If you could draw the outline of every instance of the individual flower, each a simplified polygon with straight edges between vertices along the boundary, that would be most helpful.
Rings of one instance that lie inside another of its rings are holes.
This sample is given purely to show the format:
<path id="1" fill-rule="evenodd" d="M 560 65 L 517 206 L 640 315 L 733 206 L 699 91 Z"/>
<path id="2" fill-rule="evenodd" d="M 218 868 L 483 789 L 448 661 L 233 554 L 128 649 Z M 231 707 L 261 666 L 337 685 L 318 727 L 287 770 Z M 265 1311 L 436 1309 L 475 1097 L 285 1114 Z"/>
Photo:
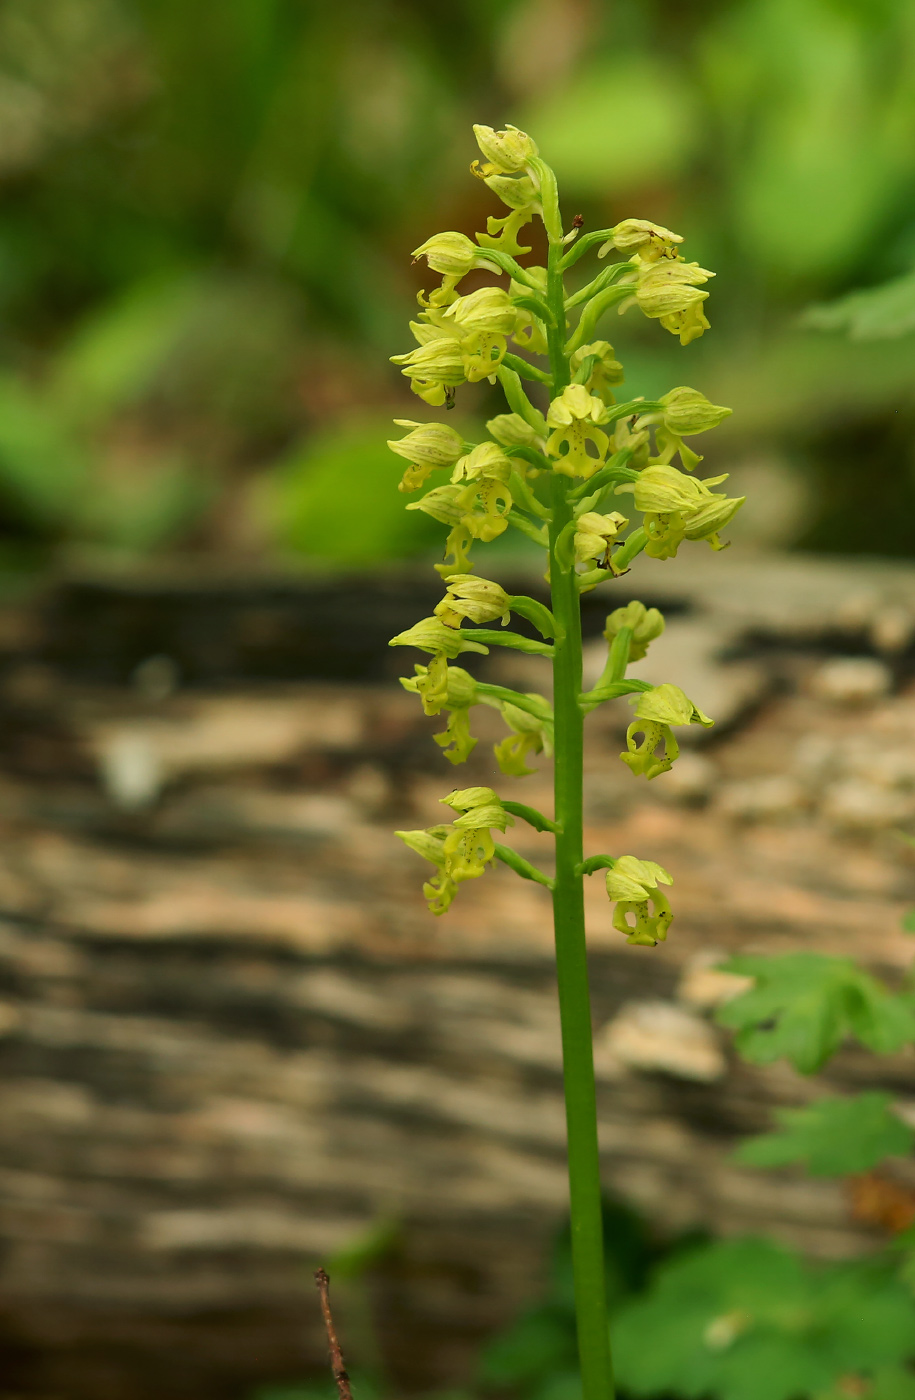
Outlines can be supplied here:
<path id="1" fill-rule="evenodd" d="M 679 437 L 695 435 L 716 427 L 733 411 L 729 408 L 712 404 L 700 391 L 684 386 L 678 386 L 661 396 L 659 401 L 665 406 L 662 417 L 665 428 Z"/>
<path id="2" fill-rule="evenodd" d="M 429 268 L 443 274 L 442 285 L 427 297 L 420 293 L 418 299 L 421 305 L 433 307 L 444 307 L 456 297 L 455 286 L 472 270 L 483 270 L 498 274 L 500 270 L 492 261 L 486 259 L 485 252 L 462 233 L 451 231 L 434 235 L 413 252 L 413 261 L 425 256 Z"/>
<path id="3" fill-rule="evenodd" d="M 572 355 L 570 361 L 574 379 L 578 380 L 580 370 L 590 361 L 590 369 L 584 384 L 590 393 L 605 396 L 606 400 L 613 402 L 611 387 L 622 383 L 624 379 L 624 371 L 621 362 L 616 359 L 613 347 L 606 341 L 600 340 L 580 347 Z"/>
<path id="4" fill-rule="evenodd" d="M 442 915 L 448 910 L 457 891 L 457 883 L 445 873 L 446 857 L 444 847 L 446 837 L 451 828 L 444 824 L 424 830 L 408 831 L 395 831 L 396 835 L 411 849 L 438 868 L 438 874 L 422 886 L 431 913 Z"/>
<path id="5" fill-rule="evenodd" d="M 464 234 L 452 231 L 434 235 L 412 252 L 414 262 L 424 256 L 430 269 L 449 277 L 459 279 L 474 270 L 483 269 L 493 272 L 500 270 L 492 263 L 487 261 L 483 252 Z"/>
<path id="6" fill-rule="evenodd" d="M 612 564 L 610 551 L 619 534 L 628 527 L 628 520 L 618 512 L 603 514 L 588 512 L 577 518 L 574 539 L 574 556 L 577 563 L 585 563 L 597 560 L 602 568 L 611 568 Z"/>
<path id="7" fill-rule="evenodd" d="M 516 329 L 518 314 L 506 291 L 496 287 L 484 287 L 478 291 L 457 299 L 441 314 L 440 325 L 459 337 L 464 370 L 468 382 L 477 382 L 494 374 L 507 351 L 506 337 Z"/>
<path id="8" fill-rule="evenodd" d="M 652 861 L 643 861 L 633 856 L 623 856 L 616 860 L 606 876 L 607 895 L 616 905 L 613 920 L 614 927 L 619 931 L 627 934 L 627 943 L 644 946 L 655 946 L 657 942 L 665 940 L 673 915 L 668 901 L 658 886 L 673 884 L 672 878 L 663 867 Z M 634 918 L 634 923 L 628 922 L 630 913 Z"/>
<path id="9" fill-rule="evenodd" d="M 567 475 L 588 478 L 598 469 L 606 453 L 609 438 L 598 425 L 607 421 L 607 408 L 599 398 L 590 394 L 583 385 L 571 384 L 564 389 L 562 395 L 552 401 L 547 414 L 547 425 L 553 430 L 548 440 L 547 449 L 553 460 L 554 469 Z M 596 455 L 588 455 L 589 443 L 596 449 Z M 564 453 L 560 452 L 564 445 L 568 450 Z"/>
<path id="10" fill-rule="evenodd" d="M 403 366 L 402 373 L 409 378 L 412 391 L 432 406 L 440 406 L 447 401 L 446 391 L 464 382 L 466 377 L 465 360 L 460 343 L 456 336 L 439 333 L 436 337 L 418 345 L 415 349 L 404 354 L 390 357 L 393 363 Z"/>
<path id="11" fill-rule="evenodd" d="M 481 876 L 495 855 L 494 842 L 491 833 L 492 827 L 503 833 L 509 825 L 513 825 L 513 819 L 504 809 L 499 798 L 491 788 L 476 787 L 457 791 L 440 800 L 461 814 L 453 823 L 451 830 L 444 840 L 445 873 L 457 883 Z"/>
<path id="12" fill-rule="evenodd" d="M 669 726 L 697 723 L 709 728 L 713 723 L 676 685 L 664 684 L 641 693 L 630 702 L 634 704 L 636 717 L 627 730 L 627 750 L 619 756 L 636 775 L 644 775 L 649 780 L 670 769 L 679 753 L 679 748 Z M 635 737 L 642 734 L 642 743 L 637 743 Z M 663 745 L 663 755 L 659 752 Z"/>
<path id="13" fill-rule="evenodd" d="M 732 412 L 729 408 L 712 404 L 701 392 L 685 386 L 679 386 L 661 397 L 662 410 L 644 415 L 638 421 L 640 427 L 657 424 L 655 433 L 656 455 L 651 460 L 653 464 L 669 464 L 675 453 L 679 453 L 682 464 L 687 470 L 693 470 L 703 458 L 682 442 L 683 436 L 691 436 L 707 431 L 716 426 Z"/>
<path id="14" fill-rule="evenodd" d="M 699 288 L 714 274 L 695 263 L 686 262 L 677 256 L 648 260 L 637 254 L 633 261 L 636 277 L 633 295 L 619 304 L 620 315 L 636 303 L 647 317 L 660 320 L 663 327 L 680 338 L 681 344 L 686 345 L 710 327 L 701 306 L 709 294 Z"/>
<path id="15" fill-rule="evenodd" d="M 508 124 L 504 131 L 496 131 L 488 126 L 477 124 L 472 128 L 485 163 L 475 162 L 470 168 L 484 179 L 496 174 L 509 174 L 522 171 L 531 159 L 538 155 L 538 148 L 532 138 L 518 128 Z"/>
<path id="16" fill-rule="evenodd" d="M 543 752 L 552 753 L 553 737 L 553 724 L 551 719 L 538 717 L 507 702 L 502 701 L 499 706 L 503 719 L 513 732 L 494 746 L 494 753 L 501 772 L 507 776 L 520 777 L 533 774 L 536 770 L 527 766 L 527 759 L 530 754 Z M 548 708 L 544 697 L 531 693 L 528 698 L 539 700 Z"/>
<path id="17" fill-rule="evenodd" d="M 511 600 L 499 584 L 470 574 L 451 575 L 447 581 L 445 598 L 434 608 L 434 613 L 448 627 L 459 628 L 465 618 L 477 624 L 500 619 L 504 626 L 509 622 Z"/>
<path id="18" fill-rule="evenodd" d="M 683 242 L 682 236 L 646 220 L 630 218 L 619 222 L 611 232 L 611 238 L 598 250 L 598 257 L 603 258 L 613 249 L 629 254 L 637 253 L 646 261 L 653 261 L 674 256 L 676 247 Z"/>
<path id="19" fill-rule="evenodd" d="M 418 423 L 412 420 L 394 420 L 397 425 L 412 429 L 402 439 L 387 441 L 388 448 L 410 462 L 398 489 L 403 492 L 410 492 L 418 489 L 423 485 L 433 469 L 453 466 L 464 452 L 463 440 L 457 432 L 447 425 L 434 423 Z"/>
<path id="20" fill-rule="evenodd" d="M 713 549 L 724 548 L 717 532 L 726 525 L 743 503 L 745 498 L 729 498 L 722 493 L 714 493 L 709 489 L 727 479 L 727 474 L 700 481 L 667 464 L 652 464 L 643 469 L 634 483 L 627 483 L 617 488 L 618 492 L 633 492 L 637 509 L 645 512 L 644 525 L 648 538 L 646 553 L 654 558 L 670 558 L 676 555 L 679 545 L 685 539 L 707 539 Z"/>
<path id="21" fill-rule="evenodd" d="M 435 654 L 440 653 L 449 658 L 455 658 L 463 652 L 469 651 L 488 654 L 488 648 L 463 636 L 453 628 L 445 626 L 438 617 L 433 616 L 421 620 L 405 631 L 398 634 L 388 642 L 390 646 L 411 646 Z"/>
<path id="22" fill-rule="evenodd" d="M 607 617 L 604 635 L 607 641 L 611 645 L 622 628 L 627 626 L 632 632 L 629 653 L 629 661 L 634 662 L 643 659 L 647 653 L 650 642 L 658 638 L 663 633 L 665 626 L 664 618 L 658 609 L 654 608 L 647 609 L 641 602 L 633 600 L 627 606 L 616 609 Z"/>
<path id="23" fill-rule="evenodd" d="M 464 763 L 478 742 L 469 732 L 469 710 L 478 700 L 476 683 L 470 674 L 458 666 L 448 666 L 445 654 L 439 654 L 426 666 L 416 664 L 414 677 L 399 679 L 405 690 L 420 695 L 425 713 L 430 716 L 439 714 L 443 708 L 449 712 L 445 731 L 434 734 L 433 739 L 444 751 L 444 756 L 453 764 Z"/>

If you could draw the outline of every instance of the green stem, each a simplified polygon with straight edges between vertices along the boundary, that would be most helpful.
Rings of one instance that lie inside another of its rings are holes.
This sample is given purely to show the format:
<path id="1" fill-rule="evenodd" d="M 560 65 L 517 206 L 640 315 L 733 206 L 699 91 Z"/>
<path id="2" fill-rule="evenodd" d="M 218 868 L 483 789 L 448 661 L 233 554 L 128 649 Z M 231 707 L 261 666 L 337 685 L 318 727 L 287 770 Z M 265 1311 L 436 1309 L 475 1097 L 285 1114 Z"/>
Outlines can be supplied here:
<path id="1" fill-rule="evenodd" d="M 583 1400 L 612 1400 L 614 1393 L 606 1300 L 596 1102 L 582 876 L 582 844 L 583 713 L 580 704 L 582 661 L 580 605 L 572 560 L 564 568 L 556 556 L 556 542 L 573 517 L 569 480 L 557 472 L 551 478 L 553 516 L 550 533 L 552 611 L 558 627 L 553 660 L 555 730 L 555 820 L 561 829 L 555 836 L 556 864 L 553 897 L 557 971 L 566 1107 L 573 1274 Z M 562 245 L 550 239 L 547 296 L 557 324 L 547 329 L 554 398 L 569 383 L 569 369 L 562 343 L 563 310 Z"/>

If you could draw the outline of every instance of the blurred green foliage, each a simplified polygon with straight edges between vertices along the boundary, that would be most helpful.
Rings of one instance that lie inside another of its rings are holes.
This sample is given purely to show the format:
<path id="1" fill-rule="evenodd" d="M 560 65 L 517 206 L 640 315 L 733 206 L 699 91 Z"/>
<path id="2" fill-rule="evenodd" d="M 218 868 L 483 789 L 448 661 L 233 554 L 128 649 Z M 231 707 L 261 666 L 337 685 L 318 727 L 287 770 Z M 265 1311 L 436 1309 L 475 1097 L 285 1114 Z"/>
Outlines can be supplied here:
<path id="1" fill-rule="evenodd" d="M 734 408 L 709 467 L 753 474 L 754 487 L 791 479 L 785 511 L 765 511 L 767 542 L 909 554 L 915 495 L 915 360 L 911 308 L 896 315 L 895 341 L 870 343 L 853 296 L 814 328 L 799 321 L 804 308 L 895 279 L 910 292 L 915 253 L 915 8 L 904 0 L 533 0 L 456 0 L 441 8 L 407 0 L 339 0 L 331 7 L 285 0 L 225 0 L 209 19 L 172 0 L 4 0 L 0 23 L 0 555 L 40 562 L 89 552 L 123 556 L 174 549 L 261 559 L 287 555 L 370 564 L 430 548 L 428 537 L 404 511 L 378 449 L 389 419 L 418 410 L 386 356 L 407 346 L 406 322 L 420 281 L 408 250 L 437 229 L 479 230 L 492 199 L 468 174 L 472 120 L 528 126 L 558 170 L 569 214 L 581 212 L 591 228 L 637 213 L 683 231 L 688 255 L 715 269 L 711 335 L 682 353 L 652 327 L 608 318 L 601 333 L 619 343 L 634 394 L 668 382 L 692 383 Z M 370 529 L 353 511 L 334 517 L 333 478 L 371 484 Z"/>

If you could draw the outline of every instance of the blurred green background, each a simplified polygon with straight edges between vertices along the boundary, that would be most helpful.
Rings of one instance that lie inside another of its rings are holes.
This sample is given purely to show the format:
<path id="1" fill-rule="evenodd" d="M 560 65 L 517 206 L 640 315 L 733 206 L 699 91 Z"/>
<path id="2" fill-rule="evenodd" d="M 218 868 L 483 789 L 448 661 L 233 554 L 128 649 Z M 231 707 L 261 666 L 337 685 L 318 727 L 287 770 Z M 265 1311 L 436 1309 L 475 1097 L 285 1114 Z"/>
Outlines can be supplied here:
<path id="1" fill-rule="evenodd" d="M 710 334 L 684 351 L 654 323 L 609 315 L 601 328 L 627 363 L 629 391 L 650 393 L 688 382 L 735 410 L 708 450 L 708 463 L 754 497 L 740 529 L 759 544 L 902 555 L 912 554 L 915 511 L 915 337 L 905 317 L 884 338 L 801 324 L 803 309 L 904 275 L 915 266 L 915 8 L 909 0 L 456 0 L 434 6 L 414 0 L 225 0 L 200 7 L 172 0 L 7 0 L 0 10 L 0 570 L 13 574 L 100 560 L 130 565 L 153 556 L 276 566 L 316 561 L 368 565 L 428 550 L 437 531 L 393 490 L 403 465 L 383 445 L 392 417 L 431 417 L 386 358 L 411 344 L 407 324 L 422 277 L 408 253 L 435 230 L 479 230 L 494 198 L 470 174 L 473 120 L 529 128 L 559 173 L 567 220 L 579 212 L 593 229 L 627 216 L 648 217 L 686 234 L 686 255 L 714 268 Z M 470 429 L 496 405 L 485 385 L 460 391 L 456 417 Z"/>

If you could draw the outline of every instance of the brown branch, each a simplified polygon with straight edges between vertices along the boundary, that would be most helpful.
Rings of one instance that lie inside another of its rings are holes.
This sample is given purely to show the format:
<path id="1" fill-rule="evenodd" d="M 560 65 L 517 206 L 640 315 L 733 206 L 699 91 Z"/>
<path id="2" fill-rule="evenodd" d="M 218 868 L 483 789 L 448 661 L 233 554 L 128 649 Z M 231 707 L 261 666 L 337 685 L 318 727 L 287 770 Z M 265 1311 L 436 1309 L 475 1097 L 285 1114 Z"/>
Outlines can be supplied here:
<path id="1" fill-rule="evenodd" d="M 340 1400 L 353 1400 L 349 1376 L 345 1368 L 342 1351 L 335 1329 L 329 1301 L 329 1278 L 324 1269 L 318 1269 L 314 1276 L 319 1293 L 322 1313 L 329 1343 L 331 1366 Z"/>

